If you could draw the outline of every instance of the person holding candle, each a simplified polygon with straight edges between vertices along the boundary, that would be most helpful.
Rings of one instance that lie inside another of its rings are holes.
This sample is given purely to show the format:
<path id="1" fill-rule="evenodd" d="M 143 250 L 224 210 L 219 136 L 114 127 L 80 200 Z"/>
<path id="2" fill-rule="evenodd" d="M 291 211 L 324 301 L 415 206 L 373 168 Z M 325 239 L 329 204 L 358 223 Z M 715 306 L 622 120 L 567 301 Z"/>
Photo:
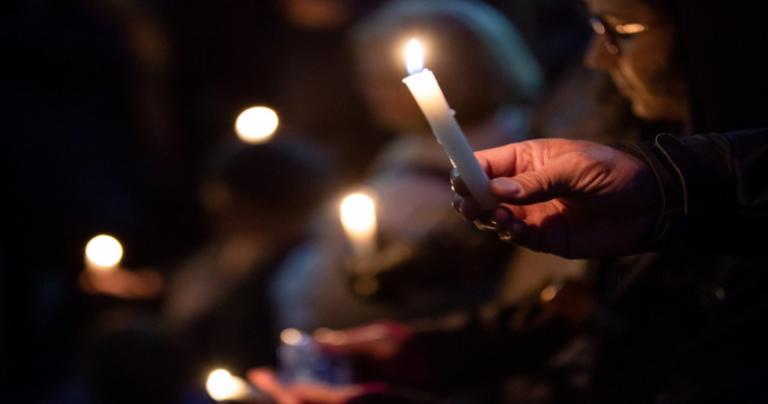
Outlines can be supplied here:
<path id="1" fill-rule="evenodd" d="M 114 396 L 124 395 L 135 402 L 149 397 L 140 388 L 152 380 L 144 367 L 156 365 L 149 349 L 164 351 L 163 360 L 174 366 L 173 379 L 186 387 L 213 362 L 230 367 L 234 371 L 244 371 L 248 366 L 274 364 L 277 341 L 271 333 L 271 314 L 266 295 L 266 287 L 274 269 L 305 236 L 311 216 L 331 188 L 334 178 L 324 155 L 302 141 L 282 139 L 264 144 L 225 143 L 211 155 L 199 193 L 211 224 L 210 239 L 193 254 L 171 268 L 156 267 L 139 271 L 113 267 L 109 271 L 88 269 L 81 273 L 81 285 L 90 293 L 121 299 L 122 306 L 131 301 L 132 316 L 118 319 L 112 324 L 100 324 L 86 354 L 93 370 L 87 376 L 95 395 L 111 402 L 118 402 Z M 141 319 L 147 306 L 158 309 L 156 321 Z M 313 172 L 313 182 L 297 188 L 294 182 L 302 180 L 306 172 Z M 133 376 L 116 380 L 113 374 L 129 374 Z M 135 352 L 128 360 L 119 360 L 126 352 Z M 115 311 L 110 310 L 105 317 L 110 317 Z"/>
<path id="2" fill-rule="evenodd" d="M 407 319 L 418 316 L 430 323 L 442 323 L 439 314 L 448 307 L 464 310 L 478 301 L 465 298 L 466 293 L 475 294 L 490 282 L 477 282 L 477 269 L 487 266 L 489 250 L 495 254 L 499 246 L 467 230 L 468 224 L 450 218 L 449 193 L 444 193 L 444 179 L 451 163 L 433 136 L 416 102 L 401 81 L 407 73 L 402 49 L 415 34 L 424 45 L 425 65 L 435 73 L 469 140 L 479 148 L 485 143 L 526 139 L 526 103 L 534 97 L 542 79 L 529 53 L 516 54 L 514 50 L 524 46 L 506 21 L 475 2 L 395 2 L 361 24 L 354 41 L 360 59 L 361 81 L 379 123 L 402 133 L 375 164 L 368 183 L 369 195 L 374 196 L 378 230 L 370 241 L 369 227 L 347 229 L 349 241 L 341 237 L 336 210 L 319 232 L 317 238 L 283 268 L 274 289 L 282 327 L 295 327 L 308 331 L 318 327 L 342 328 L 383 318 Z M 468 331 L 455 336 L 437 330 L 408 349 L 410 362 L 379 364 L 388 375 L 424 388 L 440 386 L 439 396 L 498 380 L 500 367 L 491 365 L 467 378 L 465 370 L 449 374 L 463 364 L 477 364 L 490 357 L 497 357 L 499 345 Z M 370 295 L 350 291 L 349 273 L 374 273 L 378 289 Z M 563 260 L 538 255 L 509 270 L 504 262 L 505 277 L 521 266 L 544 266 L 552 275 L 566 265 Z M 295 389 L 281 385 L 269 370 L 258 369 L 251 380 L 281 396 Z M 516 70 L 500 72 L 498 66 L 515 60 L 522 61 Z M 450 344 L 459 341 L 467 345 L 466 355 L 458 354 Z M 475 23 L 491 20 L 498 24 L 491 34 L 484 31 L 490 27 Z M 427 356 L 433 359 L 425 366 L 398 366 L 415 363 Z M 483 311 L 471 306 L 468 317 L 493 309 L 493 303 Z M 444 321 L 455 326 L 456 317 L 452 311 Z M 367 376 L 377 373 L 371 366 L 362 367 Z M 431 297 L 440 286 L 444 291 L 438 300 Z M 359 254 L 373 244 L 375 250 L 367 256 Z M 480 350 L 485 352 L 470 361 L 463 360 Z M 454 71 L 460 59 L 468 67 Z M 515 40 L 511 47 L 504 46 L 511 34 Z M 540 349 L 528 349 L 528 354 L 533 357 Z M 382 60 L 381 54 L 391 55 L 393 60 Z M 349 336 L 345 330 L 330 335 Z M 377 322 L 367 330 L 382 327 Z M 482 266 L 475 257 L 484 256 Z M 526 288 L 526 294 L 540 285 Z M 483 291 L 485 301 L 490 293 Z"/>
<path id="3" fill-rule="evenodd" d="M 375 319 L 421 315 L 486 299 L 491 295 L 508 254 L 494 241 L 473 233 L 467 225 L 453 218 L 448 202 L 451 194 L 444 189 L 442 179 L 450 170 L 450 162 L 436 142 L 419 108 L 401 81 L 408 74 L 402 52 L 408 39 L 418 35 L 425 49 L 425 64 L 439 76 L 443 90 L 455 109 L 472 146 L 479 148 L 527 138 L 527 104 L 536 97 L 543 80 L 540 68 L 516 31 L 498 12 L 481 3 L 470 1 L 397 1 L 389 4 L 361 23 L 352 35 L 361 87 L 377 124 L 398 135 L 373 163 L 366 184 L 376 198 L 376 217 L 375 250 L 367 257 L 356 259 L 341 231 L 335 209 L 307 248 L 284 268 L 275 285 L 275 299 L 280 310 L 281 326 L 309 330 L 321 326 L 344 327 Z M 350 274 L 375 274 L 377 301 L 362 300 L 348 287 Z M 486 257 L 480 262 L 475 258 L 479 255 Z M 466 288 L 468 282 L 478 288 Z"/>
<path id="4" fill-rule="evenodd" d="M 595 33 L 584 61 L 591 67 L 607 71 L 638 117 L 661 124 L 669 134 L 650 134 L 645 143 L 612 147 L 588 142 L 551 139 L 515 144 L 479 152 L 478 158 L 491 178 L 491 191 L 502 204 L 489 212 L 480 208 L 457 180 L 453 184 L 462 195 L 456 204 L 469 220 L 484 219 L 484 229 L 495 229 L 503 239 L 535 249 L 572 257 L 595 257 L 597 307 L 587 324 L 594 325 L 609 312 L 618 321 L 594 330 L 597 347 L 589 402 L 696 402 L 703 399 L 719 402 L 765 401 L 760 376 L 765 370 L 750 360 L 765 354 L 765 336 L 755 323 L 765 316 L 767 304 L 760 288 L 766 281 L 760 239 L 747 234 L 765 227 L 765 130 L 756 130 L 717 135 L 689 135 L 693 133 L 724 132 L 768 125 L 760 100 L 766 92 L 765 63 L 755 58 L 754 51 L 766 40 L 766 31 L 760 23 L 765 6 L 739 1 L 725 5 L 713 1 L 587 0 Z"/>

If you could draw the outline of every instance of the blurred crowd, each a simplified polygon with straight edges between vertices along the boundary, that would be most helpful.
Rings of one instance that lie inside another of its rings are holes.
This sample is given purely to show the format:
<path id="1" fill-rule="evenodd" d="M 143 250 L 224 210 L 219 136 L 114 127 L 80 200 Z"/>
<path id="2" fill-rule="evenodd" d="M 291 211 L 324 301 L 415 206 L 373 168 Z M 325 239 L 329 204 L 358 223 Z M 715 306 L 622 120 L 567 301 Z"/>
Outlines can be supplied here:
<path id="1" fill-rule="evenodd" d="M 759 54 L 766 42 L 761 6 L 742 0 L 726 3 L 710 0 L 246 0 L 212 1 L 132 0 L 9 0 L 0 30 L 4 42 L 0 159 L 4 181 L 0 263 L 0 402 L 83 403 L 206 403 L 220 401 L 343 403 L 347 402 L 464 403 L 698 402 L 705 396 L 720 402 L 738 392 L 753 401 L 766 365 L 759 360 L 763 341 L 757 331 L 768 302 L 761 292 L 765 259 L 733 257 L 694 243 L 652 253 L 594 259 L 568 259 L 516 247 L 478 230 L 451 209 L 450 162 L 401 79 L 408 75 L 401 50 L 408 39 L 417 37 L 426 47 L 425 65 L 434 73 L 474 150 L 537 138 L 581 139 L 613 144 L 648 139 L 661 132 L 679 136 L 768 126 L 761 96 L 768 90 Z M 355 234 L 339 216 L 343 196 L 358 192 L 374 204 L 367 234 Z M 248 398 L 217 397 L 205 380 L 218 367 L 246 380 Z M 86 243 L 100 233 L 119 241 L 119 257 L 106 264 L 85 253 Z"/>

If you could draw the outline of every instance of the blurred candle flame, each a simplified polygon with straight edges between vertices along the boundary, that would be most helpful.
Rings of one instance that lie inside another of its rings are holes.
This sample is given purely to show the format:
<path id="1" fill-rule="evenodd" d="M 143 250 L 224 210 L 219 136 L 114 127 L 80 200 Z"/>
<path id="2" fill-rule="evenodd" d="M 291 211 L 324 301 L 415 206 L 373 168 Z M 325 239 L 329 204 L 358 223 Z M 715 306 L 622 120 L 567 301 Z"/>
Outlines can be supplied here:
<path id="1" fill-rule="evenodd" d="M 280 334 L 280 339 L 283 344 L 290 345 L 294 346 L 299 345 L 304 337 L 300 331 L 294 328 L 288 328 L 283 330 Z"/>
<path id="2" fill-rule="evenodd" d="M 362 192 L 357 192 L 346 196 L 342 201 L 340 207 L 340 219 L 344 229 L 352 244 L 356 251 L 360 255 L 365 255 L 373 252 L 375 241 L 375 236 L 377 224 L 376 210 L 376 206 L 372 197 Z"/>
<path id="3" fill-rule="evenodd" d="M 123 250 L 122 246 L 118 240 L 112 236 L 105 234 L 101 234 L 94 237 L 86 244 L 85 251 L 86 263 L 89 268 L 100 270 L 110 270 L 116 268 L 119 264 L 123 255 Z"/>
<path id="4" fill-rule="evenodd" d="M 211 372 L 208 377 L 206 383 L 206 389 L 210 397 L 217 401 L 234 400 L 240 399 L 247 395 L 247 386 L 243 380 L 233 375 L 225 369 L 220 368 Z"/>
<path id="5" fill-rule="evenodd" d="M 235 129 L 238 136 L 242 141 L 253 144 L 264 143 L 270 140 L 279 126 L 279 118 L 276 112 L 271 108 L 264 106 L 256 106 L 243 110 L 238 116 L 235 123 Z"/>
<path id="6" fill-rule="evenodd" d="M 406 66 L 409 74 L 413 74 L 418 72 L 424 69 L 424 52 L 420 42 L 414 38 L 409 40 L 405 46 L 405 54 Z"/>

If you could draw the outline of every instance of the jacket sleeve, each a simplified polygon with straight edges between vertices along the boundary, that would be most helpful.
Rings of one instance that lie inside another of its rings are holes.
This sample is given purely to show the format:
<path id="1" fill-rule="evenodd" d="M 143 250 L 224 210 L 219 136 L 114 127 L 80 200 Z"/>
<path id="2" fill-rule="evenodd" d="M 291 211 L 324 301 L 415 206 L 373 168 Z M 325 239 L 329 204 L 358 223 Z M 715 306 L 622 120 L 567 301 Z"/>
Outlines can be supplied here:
<path id="1" fill-rule="evenodd" d="M 663 207 L 658 223 L 655 242 L 660 245 L 674 244 L 682 242 L 693 243 L 700 248 L 711 248 L 740 255 L 766 254 L 768 238 L 768 128 L 720 134 L 697 135 L 679 138 L 666 134 L 658 135 L 652 143 L 641 144 L 634 149 L 652 168 L 659 182 L 663 199 Z"/>

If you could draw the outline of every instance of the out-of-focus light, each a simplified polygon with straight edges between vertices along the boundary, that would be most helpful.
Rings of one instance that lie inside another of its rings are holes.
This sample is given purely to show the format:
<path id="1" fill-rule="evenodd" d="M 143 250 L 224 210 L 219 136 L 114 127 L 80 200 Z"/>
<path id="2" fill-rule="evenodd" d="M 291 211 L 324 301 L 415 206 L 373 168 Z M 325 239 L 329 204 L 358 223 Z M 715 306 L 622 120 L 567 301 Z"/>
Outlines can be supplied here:
<path id="1" fill-rule="evenodd" d="M 346 233 L 358 255 L 365 255 L 373 252 L 375 245 L 375 237 L 377 225 L 376 206 L 375 202 L 371 196 L 361 192 L 357 192 L 349 195 L 344 198 L 340 205 L 340 220 Z"/>
<path id="2" fill-rule="evenodd" d="M 288 345 L 295 346 L 300 344 L 303 338 L 302 332 L 294 328 L 288 328 L 283 330 L 280 334 L 280 339 L 282 343 Z"/>
<path id="3" fill-rule="evenodd" d="M 335 331 L 331 329 L 327 328 L 318 328 L 313 334 L 313 338 L 317 341 L 324 344 L 331 345 L 341 345 L 347 341 L 346 332 Z"/>
<path id="4" fill-rule="evenodd" d="M 229 371 L 220 368 L 213 371 L 209 374 L 206 383 L 206 389 L 210 397 L 218 401 L 232 400 L 240 398 L 245 394 L 246 389 L 244 381 L 232 375 Z"/>
<path id="5" fill-rule="evenodd" d="M 644 24 L 636 23 L 631 23 L 627 24 L 619 24 L 615 26 L 615 31 L 620 34 L 628 34 L 628 35 L 641 33 L 648 30 L 648 26 Z"/>
<path id="6" fill-rule="evenodd" d="M 405 56 L 407 70 L 409 74 L 413 74 L 418 72 L 424 69 L 424 52 L 422 47 L 420 43 L 417 39 L 413 38 L 406 43 L 404 52 Z"/>
<path id="7" fill-rule="evenodd" d="M 100 270 L 110 270 L 116 268 L 119 264 L 123 255 L 123 250 L 122 246 L 118 240 L 112 236 L 105 234 L 101 234 L 94 237 L 86 244 L 85 251 L 86 264 L 88 268 Z"/>
<path id="8" fill-rule="evenodd" d="M 554 299 L 559 291 L 559 287 L 558 287 L 554 285 L 549 285 L 547 286 L 541 290 L 540 295 L 540 300 L 544 303 L 548 303 Z"/>
<path id="9" fill-rule="evenodd" d="M 276 112 L 271 108 L 264 106 L 255 106 L 242 111 L 238 116 L 235 123 L 235 129 L 238 136 L 243 142 L 255 144 L 267 142 L 272 138 L 279 125 L 279 118 Z"/>

